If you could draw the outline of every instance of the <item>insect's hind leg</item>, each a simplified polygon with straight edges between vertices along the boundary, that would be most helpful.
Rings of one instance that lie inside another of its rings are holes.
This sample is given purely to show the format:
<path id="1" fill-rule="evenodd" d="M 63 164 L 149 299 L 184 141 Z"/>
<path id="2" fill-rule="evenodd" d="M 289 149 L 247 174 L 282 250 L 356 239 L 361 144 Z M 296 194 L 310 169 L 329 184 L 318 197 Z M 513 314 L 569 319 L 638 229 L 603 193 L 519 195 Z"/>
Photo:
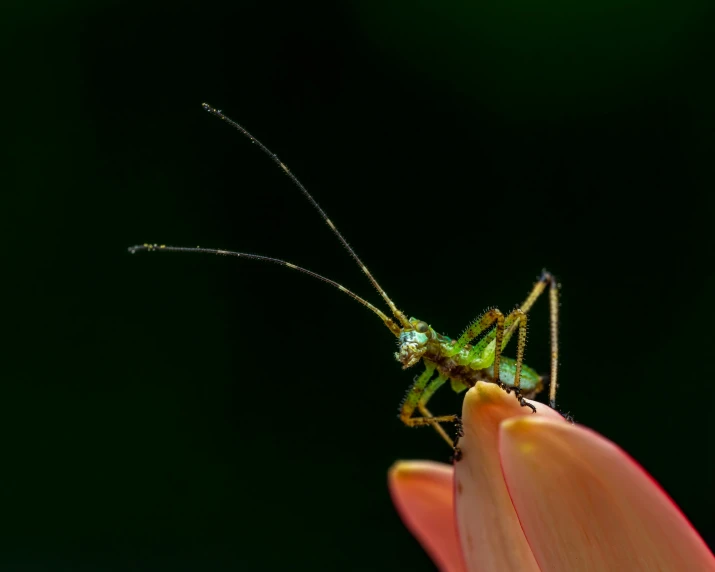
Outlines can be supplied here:
<path id="1" fill-rule="evenodd" d="M 555 278 L 550 272 L 543 270 L 540 278 L 520 308 L 527 313 L 533 304 L 548 285 L 549 289 L 550 338 L 551 351 L 549 391 L 549 403 L 550 407 L 555 408 L 556 391 L 558 386 L 557 382 L 558 366 L 558 319 L 559 297 L 558 293 L 559 285 Z"/>
<path id="2" fill-rule="evenodd" d="M 527 313 L 546 288 L 549 287 L 550 340 L 551 350 L 549 392 L 549 403 L 550 407 L 555 408 L 555 400 L 557 387 L 558 361 L 558 316 L 559 298 L 558 293 L 559 285 L 554 276 L 549 272 L 543 269 L 541 277 L 520 307 L 521 312 Z M 507 324 L 504 339 L 504 346 L 514 332 L 515 328 L 521 325 L 516 323 Z"/>
<path id="3" fill-rule="evenodd" d="M 549 401 L 550 407 L 555 408 L 556 404 L 555 398 L 556 398 L 558 366 L 558 311 L 559 303 L 558 290 L 559 286 L 553 275 L 543 270 L 542 277 L 543 280 L 548 280 L 549 284 L 550 329 L 551 357 L 549 391 Z"/>

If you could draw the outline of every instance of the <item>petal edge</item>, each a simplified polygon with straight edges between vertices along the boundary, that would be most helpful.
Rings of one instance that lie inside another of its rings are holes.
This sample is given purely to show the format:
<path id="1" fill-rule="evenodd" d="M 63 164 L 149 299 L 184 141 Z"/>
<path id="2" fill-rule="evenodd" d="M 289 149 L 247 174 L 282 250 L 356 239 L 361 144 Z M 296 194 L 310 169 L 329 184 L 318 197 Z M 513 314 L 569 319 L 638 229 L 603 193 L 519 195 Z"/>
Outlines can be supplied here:
<path id="1" fill-rule="evenodd" d="M 583 570 L 715 570 L 715 558 L 674 503 L 639 465 L 616 445 L 589 429 L 536 416 L 508 420 L 502 423 L 500 434 L 500 456 L 507 486 L 524 531 L 537 561 L 542 569 L 552 571 Z"/>

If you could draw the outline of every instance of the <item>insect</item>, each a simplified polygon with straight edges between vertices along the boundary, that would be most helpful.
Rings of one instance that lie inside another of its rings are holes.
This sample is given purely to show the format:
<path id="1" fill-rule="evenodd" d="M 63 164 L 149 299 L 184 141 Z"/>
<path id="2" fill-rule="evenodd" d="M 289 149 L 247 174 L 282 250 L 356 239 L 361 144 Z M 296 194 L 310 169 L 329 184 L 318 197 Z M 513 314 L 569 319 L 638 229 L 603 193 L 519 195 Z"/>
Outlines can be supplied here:
<path id="1" fill-rule="evenodd" d="M 549 291 L 551 356 L 549 403 L 554 408 L 557 385 L 558 347 L 558 285 L 553 275 L 544 271 L 522 304 L 506 316 L 496 308 L 489 309 L 470 323 L 462 335 L 457 340 L 438 333 L 426 322 L 406 315 L 395 305 L 313 197 L 281 160 L 243 127 L 216 109 L 204 103 L 202 108 L 239 131 L 255 144 L 279 166 L 314 207 L 378 292 L 390 310 L 391 317 L 361 297 L 332 280 L 309 270 L 279 259 L 261 255 L 198 247 L 194 248 L 149 244 L 129 247 L 131 253 L 143 251 L 191 252 L 232 256 L 274 263 L 303 273 L 327 283 L 343 292 L 377 315 L 397 339 L 398 349 L 395 356 L 405 370 L 423 362 L 425 370 L 415 378 L 400 408 L 399 418 L 407 426 L 432 426 L 452 448 L 453 442 L 440 423 L 458 422 L 457 415 L 434 416 L 426 406 L 437 390 L 448 381 L 455 392 L 464 391 L 481 380 L 498 384 L 509 393 L 513 391 L 522 407 L 536 408 L 525 400 L 542 390 L 545 379 L 534 370 L 523 363 L 526 340 L 527 315 L 535 302 L 548 287 Z M 517 337 L 516 359 L 508 358 L 501 354 L 515 333 Z"/>

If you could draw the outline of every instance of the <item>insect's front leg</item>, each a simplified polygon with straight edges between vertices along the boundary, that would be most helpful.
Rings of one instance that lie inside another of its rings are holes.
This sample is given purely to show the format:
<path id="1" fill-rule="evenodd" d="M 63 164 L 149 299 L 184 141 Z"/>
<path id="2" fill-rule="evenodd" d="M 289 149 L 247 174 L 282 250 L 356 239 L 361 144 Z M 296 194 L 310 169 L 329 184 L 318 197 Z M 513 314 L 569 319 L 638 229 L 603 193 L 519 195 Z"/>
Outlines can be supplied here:
<path id="1" fill-rule="evenodd" d="M 426 404 L 435 392 L 447 381 L 447 377 L 440 374 L 428 384 L 418 402 L 418 408 L 424 418 L 435 420 L 435 416 L 427 409 Z M 438 422 L 434 421 L 432 426 L 437 432 L 447 443 L 453 450 L 454 444 L 452 440 Z M 455 416 L 446 416 L 449 417 L 453 417 L 452 421 L 458 422 L 458 418 Z"/>
<path id="2" fill-rule="evenodd" d="M 399 417 L 405 425 L 412 427 L 431 425 L 453 449 L 453 442 L 439 424 L 441 422 L 454 422 L 458 420 L 457 415 L 433 416 L 426 407 L 426 404 L 437 389 L 448 379 L 440 374 L 430 382 L 436 368 L 432 366 L 427 366 L 425 371 L 415 379 L 402 404 Z M 415 410 L 419 410 L 423 416 L 414 417 Z"/>

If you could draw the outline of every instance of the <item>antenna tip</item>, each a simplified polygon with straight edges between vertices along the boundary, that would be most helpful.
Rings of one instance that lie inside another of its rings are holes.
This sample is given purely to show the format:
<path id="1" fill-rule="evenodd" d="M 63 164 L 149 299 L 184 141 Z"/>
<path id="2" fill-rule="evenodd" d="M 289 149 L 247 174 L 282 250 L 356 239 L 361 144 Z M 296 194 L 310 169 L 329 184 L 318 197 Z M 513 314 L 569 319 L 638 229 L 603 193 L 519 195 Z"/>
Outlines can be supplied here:
<path id="1" fill-rule="evenodd" d="M 202 103 L 202 108 L 206 111 L 212 114 L 219 116 L 221 116 L 221 112 L 213 107 L 207 103 Z"/>
<path id="2" fill-rule="evenodd" d="M 151 251 L 155 249 L 160 248 L 157 244 L 144 244 L 142 245 L 136 245 L 128 248 L 128 252 L 132 254 L 142 251 Z"/>

